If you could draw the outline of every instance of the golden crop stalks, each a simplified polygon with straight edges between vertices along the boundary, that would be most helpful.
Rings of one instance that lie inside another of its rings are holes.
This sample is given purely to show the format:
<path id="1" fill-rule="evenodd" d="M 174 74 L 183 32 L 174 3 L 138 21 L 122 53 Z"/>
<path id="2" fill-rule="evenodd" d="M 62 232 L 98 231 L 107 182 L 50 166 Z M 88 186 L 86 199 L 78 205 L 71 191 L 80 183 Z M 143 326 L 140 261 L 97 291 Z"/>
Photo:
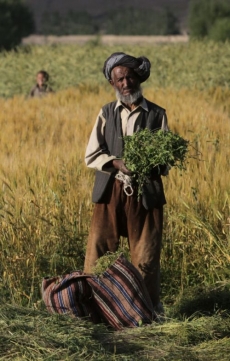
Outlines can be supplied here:
<path id="1" fill-rule="evenodd" d="M 82 269 L 85 246 L 92 210 L 91 194 L 93 181 L 93 172 L 86 168 L 84 161 L 84 155 L 87 142 L 98 112 L 102 105 L 114 99 L 113 91 L 102 90 L 99 86 L 95 88 L 83 86 L 62 91 L 42 99 L 26 99 L 21 96 L 6 100 L 0 99 L 1 112 L 0 117 L 0 162 L 1 194 L 0 211 L 1 218 L 0 231 L 0 247 L 2 291 L 18 302 L 33 302 L 40 297 L 40 283 L 43 276 L 65 273 L 74 269 Z M 143 90 L 147 98 L 166 108 L 171 129 L 190 141 L 192 146 L 186 172 L 181 173 L 173 168 L 164 180 L 166 197 L 163 251 L 162 257 L 163 289 L 165 285 L 174 287 L 178 291 L 197 281 L 206 284 L 225 279 L 229 265 L 229 249 L 230 245 L 229 222 L 230 209 L 229 202 L 229 181 L 228 177 L 230 153 L 229 145 L 230 129 L 229 114 L 225 106 L 228 93 L 217 94 L 219 90 L 203 93 L 196 90 L 155 89 L 151 87 Z"/>

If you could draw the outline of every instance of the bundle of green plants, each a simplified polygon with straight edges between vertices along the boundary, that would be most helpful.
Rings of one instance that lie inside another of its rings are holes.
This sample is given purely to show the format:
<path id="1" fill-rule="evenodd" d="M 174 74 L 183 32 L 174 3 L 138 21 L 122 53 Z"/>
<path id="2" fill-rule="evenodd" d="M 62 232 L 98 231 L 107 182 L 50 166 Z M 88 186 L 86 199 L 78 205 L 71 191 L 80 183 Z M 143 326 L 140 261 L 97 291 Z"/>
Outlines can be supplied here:
<path id="1" fill-rule="evenodd" d="M 96 264 L 93 269 L 93 273 L 98 276 L 100 276 L 111 266 L 112 266 L 117 259 L 121 254 L 127 258 L 130 262 L 130 258 L 127 248 L 125 251 L 124 248 L 121 252 L 120 248 L 118 251 L 114 252 L 107 252 L 101 257 L 96 261 Z"/>
<path id="2" fill-rule="evenodd" d="M 176 167 L 182 170 L 186 169 L 186 162 L 188 151 L 189 141 L 184 139 L 179 135 L 171 131 L 165 131 L 161 130 L 153 131 L 146 129 L 137 132 L 130 136 L 124 136 L 124 153 L 123 158 L 128 169 L 133 173 L 133 177 L 136 181 L 138 185 L 138 196 L 142 195 L 142 188 L 147 179 L 153 174 L 161 174 L 161 169 L 167 167 L 169 168 Z"/>

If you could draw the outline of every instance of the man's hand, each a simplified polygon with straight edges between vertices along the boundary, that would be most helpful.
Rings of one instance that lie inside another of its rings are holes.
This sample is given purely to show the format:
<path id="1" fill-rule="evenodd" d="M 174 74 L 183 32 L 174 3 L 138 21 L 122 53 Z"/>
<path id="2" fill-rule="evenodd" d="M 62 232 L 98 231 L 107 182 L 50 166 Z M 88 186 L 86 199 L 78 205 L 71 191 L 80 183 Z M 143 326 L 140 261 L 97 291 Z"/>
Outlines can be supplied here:
<path id="1" fill-rule="evenodd" d="M 113 165 L 114 168 L 119 170 L 123 173 L 127 175 L 131 175 L 132 173 L 125 165 L 123 160 L 121 159 L 115 159 L 112 161 Z"/>

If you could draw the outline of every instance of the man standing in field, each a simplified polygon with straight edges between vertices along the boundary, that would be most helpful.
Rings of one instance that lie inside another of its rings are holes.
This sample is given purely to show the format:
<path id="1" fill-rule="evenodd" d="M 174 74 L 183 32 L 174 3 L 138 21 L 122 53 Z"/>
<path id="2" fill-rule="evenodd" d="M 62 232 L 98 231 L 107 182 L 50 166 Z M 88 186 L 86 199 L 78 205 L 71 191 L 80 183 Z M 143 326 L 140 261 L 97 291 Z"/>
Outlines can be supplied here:
<path id="1" fill-rule="evenodd" d="M 120 236 L 127 237 L 129 245 L 132 263 L 142 275 L 156 312 L 161 313 L 163 309 L 160 300 L 160 258 L 162 237 L 163 215 L 163 206 L 166 202 L 160 173 L 154 169 L 145 187 L 142 197 L 138 199 L 135 184 L 133 184 L 134 193 L 128 196 L 124 191 L 124 183 L 126 176 L 132 176 L 122 159 L 123 143 L 122 136 L 130 135 L 139 130 L 146 128 L 153 130 L 160 129 L 167 130 L 167 117 L 164 109 L 143 97 L 140 84 L 149 78 L 151 65 L 147 57 L 135 57 L 119 52 L 111 55 L 104 63 L 103 73 L 116 92 L 117 101 L 104 105 L 100 111 L 90 137 L 85 156 L 86 165 L 91 168 L 96 169 L 96 174 L 93 192 L 93 201 L 95 205 L 88 241 L 85 260 L 84 271 L 91 274 L 97 259 L 107 252 L 114 252 L 118 249 Z"/>

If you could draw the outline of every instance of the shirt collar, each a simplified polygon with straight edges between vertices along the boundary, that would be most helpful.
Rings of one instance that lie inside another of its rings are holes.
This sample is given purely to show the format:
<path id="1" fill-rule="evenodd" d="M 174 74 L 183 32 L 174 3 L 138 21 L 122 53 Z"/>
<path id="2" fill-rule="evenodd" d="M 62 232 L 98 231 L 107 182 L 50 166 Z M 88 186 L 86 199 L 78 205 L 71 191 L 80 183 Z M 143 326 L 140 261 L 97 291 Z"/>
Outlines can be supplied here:
<path id="1" fill-rule="evenodd" d="M 143 96 L 141 103 L 137 106 L 140 107 L 142 107 L 144 110 L 148 112 L 149 111 L 146 100 Z M 124 106 L 120 100 L 117 100 L 117 101 L 114 111 L 119 107 L 122 106 L 120 107 L 124 107 Z"/>

